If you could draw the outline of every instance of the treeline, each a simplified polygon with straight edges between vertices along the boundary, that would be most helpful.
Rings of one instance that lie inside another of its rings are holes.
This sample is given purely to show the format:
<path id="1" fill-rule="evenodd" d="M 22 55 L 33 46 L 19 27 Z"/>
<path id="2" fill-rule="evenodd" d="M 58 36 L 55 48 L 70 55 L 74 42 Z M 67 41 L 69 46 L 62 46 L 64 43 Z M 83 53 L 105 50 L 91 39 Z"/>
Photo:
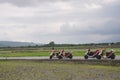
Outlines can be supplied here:
<path id="1" fill-rule="evenodd" d="M 42 45 L 42 47 L 77 47 L 75 46 L 84 47 L 118 47 L 116 48 L 120 47 L 120 42 L 116 42 L 108 43 L 95 43 L 81 44 L 55 44 L 54 42 L 50 42 L 49 44 Z"/>
<path id="2" fill-rule="evenodd" d="M 95 48 L 104 47 L 108 48 L 106 47 L 110 48 L 108 47 L 113 48 L 111 47 L 116 48 L 120 48 L 120 42 L 116 42 L 106 43 L 93 43 L 79 44 L 57 44 L 53 41 L 52 41 L 47 44 L 41 44 L 43 45 L 39 44 L 29 45 L 15 46 L 10 46 L 0 47 L 1 48 L 9 48 L 7 49 L 14 48 L 19 48 L 17 49 L 22 48 L 30 48 L 28 49 L 32 48 L 31 49 L 43 48 L 50 47 L 48 48 L 55 47 L 61 47 L 72 48 L 70 47 L 79 48 L 92 48 L 90 47 Z"/>

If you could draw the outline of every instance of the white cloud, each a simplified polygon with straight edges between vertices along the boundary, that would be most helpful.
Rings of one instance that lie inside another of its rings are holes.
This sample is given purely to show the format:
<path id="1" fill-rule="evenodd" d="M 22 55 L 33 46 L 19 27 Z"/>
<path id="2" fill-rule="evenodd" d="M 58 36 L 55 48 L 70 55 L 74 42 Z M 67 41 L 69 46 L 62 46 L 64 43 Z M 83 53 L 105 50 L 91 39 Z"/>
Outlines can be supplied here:
<path id="1" fill-rule="evenodd" d="M 18 7 L 9 3 L 2 3 L 4 4 L 0 4 L 0 11 L 1 9 L 0 14 L 1 12 L 0 17 L 24 17 L 33 16 L 35 11 L 37 10 L 35 8 L 31 8 L 27 7 L 23 8 Z"/>
<path id="2" fill-rule="evenodd" d="M 103 0 L 103 3 L 106 4 L 111 4 L 118 1 L 119 0 Z"/>
<path id="3" fill-rule="evenodd" d="M 85 7 L 88 9 L 97 9 L 102 8 L 102 5 L 97 4 L 93 3 L 91 4 L 85 4 Z"/>
<path id="4" fill-rule="evenodd" d="M 29 41 L 47 43 L 50 41 L 54 41 L 58 43 L 85 43 L 97 42 L 110 41 L 111 38 L 115 38 L 111 40 L 114 41 L 119 41 L 120 39 L 118 38 L 116 40 L 116 34 L 117 36 L 120 34 L 118 30 L 119 30 L 119 21 L 120 23 L 119 16 L 120 13 L 119 8 L 120 4 L 117 3 L 120 2 L 120 1 L 116 0 L 89 0 L 39 0 L 21 0 L 23 1 L 15 0 L 5 0 L 7 1 L 0 0 L 0 36 L 1 36 L 0 40 L 6 40 Z"/>
<path id="5" fill-rule="evenodd" d="M 74 9 L 71 7 L 73 6 L 69 4 L 69 3 L 61 1 L 59 1 L 53 4 L 55 8 L 59 9 L 60 10 L 69 10 Z"/>

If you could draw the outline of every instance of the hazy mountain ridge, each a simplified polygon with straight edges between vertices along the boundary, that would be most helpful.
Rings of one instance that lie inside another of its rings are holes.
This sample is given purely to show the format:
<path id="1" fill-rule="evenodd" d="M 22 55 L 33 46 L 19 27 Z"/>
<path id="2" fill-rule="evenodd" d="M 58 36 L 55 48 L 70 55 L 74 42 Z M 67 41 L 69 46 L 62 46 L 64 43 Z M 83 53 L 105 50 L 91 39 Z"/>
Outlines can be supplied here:
<path id="1" fill-rule="evenodd" d="M 39 45 L 37 43 L 29 42 L 23 42 L 11 41 L 0 41 L 0 47 L 15 47 L 28 46 L 34 46 Z"/>

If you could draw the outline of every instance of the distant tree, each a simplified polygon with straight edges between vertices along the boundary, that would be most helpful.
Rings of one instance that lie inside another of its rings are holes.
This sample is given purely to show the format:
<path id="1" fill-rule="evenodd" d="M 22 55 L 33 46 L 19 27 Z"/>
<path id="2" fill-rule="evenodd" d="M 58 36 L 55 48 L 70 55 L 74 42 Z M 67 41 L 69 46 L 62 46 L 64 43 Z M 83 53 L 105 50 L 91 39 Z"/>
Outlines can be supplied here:
<path id="1" fill-rule="evenodd" d="M 52 47 L 56 46 L 55 45 L 55 43 L 56 42 L 52 41 L 51 42 L 50 41 L 48 45 Z"/>

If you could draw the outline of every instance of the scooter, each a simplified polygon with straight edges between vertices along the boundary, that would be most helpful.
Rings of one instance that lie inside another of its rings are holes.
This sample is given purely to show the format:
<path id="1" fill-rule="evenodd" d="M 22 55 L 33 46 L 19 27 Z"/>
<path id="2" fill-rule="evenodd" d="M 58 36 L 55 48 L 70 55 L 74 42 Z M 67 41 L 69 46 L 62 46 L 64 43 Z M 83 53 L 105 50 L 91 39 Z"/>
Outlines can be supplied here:
<path id="1" fill-rule="evenodd" d="M 96 52 L 90 52 L 86 54 L 85 54 L 84 58 L 86 59 L 91 58 L 101 59 L 101 58 L 103 55 L 103 53 L 99 55 L 99 50 L 94 51 Z"/>
<path id="2" fill-rule="evenodd" d="M 108 58 L 115 59 L 115 53 L 111 51 L 110 52 L 106 52 L 106 57 Z"/>
<path id="3" fill-rule="evenodd" d="M 70 52 L 66 52 L 68 53 L 65 53 L 64 57 L 67 58 L 72 59 L 73 57 L 72 53 Z"/>

